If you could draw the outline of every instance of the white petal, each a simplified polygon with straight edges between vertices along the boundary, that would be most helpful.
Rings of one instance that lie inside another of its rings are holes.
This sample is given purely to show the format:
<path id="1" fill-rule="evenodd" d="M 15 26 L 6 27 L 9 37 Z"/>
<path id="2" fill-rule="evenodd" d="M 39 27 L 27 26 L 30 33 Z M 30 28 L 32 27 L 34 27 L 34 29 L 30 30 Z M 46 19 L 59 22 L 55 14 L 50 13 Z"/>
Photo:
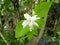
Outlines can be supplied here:
<path id="1" fill-rule="evenodd" d="M 25 28 L 29 23 L 26 19 L 22 24 L 23 28 Z"/>
<path id="2" fill-rule="evenodd" d="M 29 25 L 31 31 L 33 28 L 33 23 L 31 23 Z"/>
<path id="3" fill-rule="evenodd" d="M 37 17 L 37 15 L 34 16 L 30 19 L 34 21 L 35 21 L 41 18 Z"/>
<path id="4" fill-rule="evenodd" d="M 37 15 L 33 15 L 35 16 L 32 16 L 32 19 L 36 18 Z"/>
<path id="5" fill-rule="evenodd" d="M 8 26 L 4 26 L 5 30 L 7 27 Z"/>
<path id="6" fill-rule="evenodd" d="M 35 26 L 39 26 L 35 21 L 34 24 Z"/>
<path id="7" fill-rule="evenodd" d="M 28 20 L 32 19 L 31 18 L 31 16 L 27 13 L 23 15 L 25 16 L 24 17 Z"/>

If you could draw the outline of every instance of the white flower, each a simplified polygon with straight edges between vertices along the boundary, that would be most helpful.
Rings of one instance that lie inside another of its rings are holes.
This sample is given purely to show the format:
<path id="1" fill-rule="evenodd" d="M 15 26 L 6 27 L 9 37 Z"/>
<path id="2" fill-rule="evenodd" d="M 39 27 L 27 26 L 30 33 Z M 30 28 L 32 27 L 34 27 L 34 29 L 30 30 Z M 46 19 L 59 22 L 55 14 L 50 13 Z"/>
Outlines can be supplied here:
<path id="1" fill-rule="evenodd" d="M 7 25 L 5 25 L 4 28 L 5 30 L 9 30 L 9 26 Z"/>
<path id="2" fill-rule="evenodd" d="M 32 18 L 29 14 L 25 13 L 27 14 L 24 14 L 24 16 L 26 20 L 24 20 L 22 24 L 23 28 L 26 28 L 24 27 L 29 26 L 30 30 L 31 32 L 34 27 L 35 26 L 39 26 L 35 21 L 41 18 L 37 17 L 37 15 L 32 16 Z"/>
<path id="3" fill-rule="evenodd" d="M 4 29 L 8 28 L 6 27 L 8 26 L 4 26 Z"/>

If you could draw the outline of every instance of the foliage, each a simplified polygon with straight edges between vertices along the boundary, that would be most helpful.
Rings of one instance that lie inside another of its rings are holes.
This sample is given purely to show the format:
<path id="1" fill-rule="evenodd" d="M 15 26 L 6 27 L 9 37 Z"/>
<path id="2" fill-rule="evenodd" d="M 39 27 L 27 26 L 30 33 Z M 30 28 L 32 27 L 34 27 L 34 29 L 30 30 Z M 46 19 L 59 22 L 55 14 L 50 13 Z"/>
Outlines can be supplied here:
<path id="1" fill-rule="evenodd" d="M 2 34 L 2 35 L 5 39 L 7 41 L 7 43 L 5 42 L 3 38 L 1 36 L 0 39 L 0 45 L 8 45 L 6 44 L 8 43 L 10 45 L 24 45 L 29 42 L 34 38 L 32 37 L 36 37 L 34 36 L 38 37 L 40 30 L 43 26 L 44 24 L 45 26 L 43 34 L 44 33 L 42 36 L 42 40 L 41 38 L 40 41 L 38 43 L 42 44 L 40 45 L 45 44 L 46 45 L 50 44 L 53 45 L 51 44 L 56 45 L 60 45 L 60 12 L 59 14 L 60 10 L 60 2 L 58 2 L 58 0 L 57 1 L 55 0 L 56 1 L 52 0 L 54 1 L 53 3 L 51 0 L 47 1 L 49 0 L 46 1 L 46 0 L 41 1 L 43 0 L 35 1 L 37 0 L 0 0 L 0 31 Z M 31 16 L 37 15 L 37 17 L 40 17 L 40 20 L 35 21 L 38 23 L 39 27 L 37 27 L 35 26 L 33 30 L 30 32 L 29 26 L 26 26 L 24 29 L 22 26 L 22 22 L 26 19 L 22 16 L 26 13 L 27 13 L 31 15 Z M 35 13 L 34 15 L 32 14 L 33 12 L 32 11 L 36 12 Z M 37 5 L 36 3 L 37 1 Z"/>

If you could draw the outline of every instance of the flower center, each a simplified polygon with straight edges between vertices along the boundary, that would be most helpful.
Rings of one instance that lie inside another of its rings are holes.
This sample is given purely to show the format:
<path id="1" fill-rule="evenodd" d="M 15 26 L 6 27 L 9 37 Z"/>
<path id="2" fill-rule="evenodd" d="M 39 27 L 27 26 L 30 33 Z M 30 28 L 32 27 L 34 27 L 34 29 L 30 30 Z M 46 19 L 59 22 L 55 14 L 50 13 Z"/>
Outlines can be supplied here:
<path id="1" fill-rule="evenodd" d="M 27 20 L 30 22 L 31 22 L 31 19 Z"/>

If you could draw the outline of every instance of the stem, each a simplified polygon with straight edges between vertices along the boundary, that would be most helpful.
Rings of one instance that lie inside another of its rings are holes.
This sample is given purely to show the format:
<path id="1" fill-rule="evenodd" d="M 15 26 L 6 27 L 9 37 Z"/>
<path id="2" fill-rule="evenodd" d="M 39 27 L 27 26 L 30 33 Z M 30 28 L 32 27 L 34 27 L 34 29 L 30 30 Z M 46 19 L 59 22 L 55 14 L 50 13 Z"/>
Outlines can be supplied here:
<path id="1" fill-rule="evenodd" d="M 41 39 L 43 35 L 45 27 L 45 23 L 43 26 L 43 28 L 42 26 L 40 33 L 39 31 L 39 35 L 37 41 L 38 43 L 39 39 Z"/>
<path id="2" fill-rule="evenodd" d="M 55 21 L 54 28 L 53 28 L 55 31 L 57 24 L 57 18 Z"/>
<path id="3" fill-rule="evenodd" d="M 0 35 L 1 37 L 7 45 L 9 45 L 5 39 L 1 32 L 0 31 Z"/>

